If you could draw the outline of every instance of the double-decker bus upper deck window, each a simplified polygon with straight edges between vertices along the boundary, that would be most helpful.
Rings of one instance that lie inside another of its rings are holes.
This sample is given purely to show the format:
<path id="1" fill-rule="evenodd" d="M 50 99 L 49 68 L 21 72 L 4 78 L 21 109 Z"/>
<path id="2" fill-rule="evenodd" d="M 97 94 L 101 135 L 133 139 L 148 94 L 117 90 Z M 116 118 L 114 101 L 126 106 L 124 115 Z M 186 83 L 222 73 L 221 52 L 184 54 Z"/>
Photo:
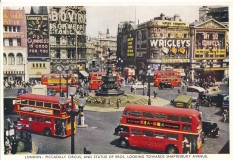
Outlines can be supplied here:
<path id="1" fill-rule="evenodd" d="M 36 101 L 36 106 L 43 107 L 43 102 Z"/>
<path id="2" fill-rule="evenodd" d="M 44 103 L 44 107 L 51 108 L 51 103 Z"/>
<path id="3" fill-rule="evenodd" d="M 52 108 L 60 109 L 60 108 L 59 104 L 52 104 Z"/>
<path id="4" fill-rule="evenodd" d="M 172 140 L 178 140 L 178 135 L 174 134 L 167 134 L 167 139 Z"/>
<path id="5" fill-rule="evenodd" d="M 163 133 L 156 133 L 155 131 L 154 136 L 155 138 L 164 139 L 165 138 L 165 134 Z"/>
<path id="6" fill-rule="evenodd" d="M 136 111 L 132 111 L 131 116 L 140 117 L 142 117 L 142 112 Z"/>
<path id="7" fill-rule="evenodd" d="M 192 123 L 192 119 L 190 117 L 184 116 L 180 116 L 180 120 L 181 122 L 185 122 Z"/>
<path id="8" fill-rule="evenodd" d="M 153 132 L 151 131 L 143 131 L 143 134 L 144 136 L 153 137 Z"/>
<path id="9" fill-rule="evenodd" d="M 28 100 L 21 100 L 21 103 L 24 104 L 28 104 Z"/>
<path id="10" fill-rule="evenodd" d="M 129 116 L 130 115 L 130 111 L 128 110 L 124 110 L 123 113 L 123 115 L 125 115 Z"/>
<path id="11" fill-rule="evenodd" d="M 179 119 L 179 117 L 175 115 L 168 115 L 168 120 L 174 121 L 178 121 Z"/>
<path id="12" fill-rule="evenodd" d="M 29 105 L 31 105 L 35 106 L 35 101 L 33 101 L 29 100 Z"/>
<path id="13" fill-rule="evenodd" d="M 155 114 L 155 119 L 166 120 L 166 115 L 164 114 Z"/>
<path id="14" fill-rule="evenodd" d="M 47 123 L 51 123 L 51 118 L 44 118 L 44 122 Z"/>
<path id="15" fill-rule="evenodd" d="M 140 135 L 141 135 L 141 130 L 133 129 L 132 128 L 131 134 Z"/>
<path id="16" fill-rule="evenodd" d="M 143 112 L 143 117 L 148 118 L 154 118 L 154 114 L 149 112 Z"/>

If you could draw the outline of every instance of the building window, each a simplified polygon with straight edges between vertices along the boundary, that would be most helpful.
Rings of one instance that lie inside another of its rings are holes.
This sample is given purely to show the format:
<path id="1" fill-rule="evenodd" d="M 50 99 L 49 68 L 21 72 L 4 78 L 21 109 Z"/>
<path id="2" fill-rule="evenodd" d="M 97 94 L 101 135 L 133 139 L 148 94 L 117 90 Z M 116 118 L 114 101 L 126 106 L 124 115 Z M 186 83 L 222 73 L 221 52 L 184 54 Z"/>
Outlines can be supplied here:
<path id="1" fill-rule="evenodd" d="M 17 26 L 17 32 L 20 32 L 20 26 Z"/>
<path id="2" fill-rule="evenodd" d="M 21 46 L 21 39 L 17 39 L 17 46 Z"/>
<path id="3" fill-rule="evenodd" d="M 13 52 L 12 54 L 11 52 L 8 56 L 8 61 L 9 59 L 8 64 L 10 65 L 14 65 L 15 64 L 15 60 Z"/>
<path id="4" fill-rule="evenodd" d="M 45 63 L 43 63 L 43 67 L 45 68 Z"/>
<path id="5" fill-rule="evenodd" d="M 36 63 L 36 67 L 38 68 L 38 63 Z"/>
<path id="6" fill-rule="evenodd" d="M 39 64 L 40 68 L 42 68 L 42 64 L 41 63 Z"/>
<path id="7" fill-rule="evenodd" d="M 9 26 L 9 32 L 12 32 L 12 26 Z"/>
<path id="8" fill-rule="evenodd" d="M 32 65 L 33 69 L 35 66 L 34 62 Z"/>
<path id="9" fill-rule="evenodd" d="M 6 65 L 7 63 L 7 58 L 5 53 L 4 52 L 3 60 L 3 64 Z"/>
<path id="10" fill-rule="evenodd" d="M 16 56 L 16 64 L 19 65 L 23 64 L 23 58 L 21 53 L 18 53 Z"/>
<path id="11" fill-rule="evenodd" d="M 8 29 L 8 27 L 7 26 L 4 26 L 6 33 Z"/>
<path id="12" fill-rule="evenodd" d="M 3 46 L 5 46 L 5 39 L 3 39 Z"/>
<path id="13" fill-rule="evenodd" d="M 13 26 L 13 32 L 16 32 L 16 26 Z"/>
<path id="14" fill-rule="evenodd" d="M 13 46 L 13 39 L 9 39 L 9 46 Z"/>

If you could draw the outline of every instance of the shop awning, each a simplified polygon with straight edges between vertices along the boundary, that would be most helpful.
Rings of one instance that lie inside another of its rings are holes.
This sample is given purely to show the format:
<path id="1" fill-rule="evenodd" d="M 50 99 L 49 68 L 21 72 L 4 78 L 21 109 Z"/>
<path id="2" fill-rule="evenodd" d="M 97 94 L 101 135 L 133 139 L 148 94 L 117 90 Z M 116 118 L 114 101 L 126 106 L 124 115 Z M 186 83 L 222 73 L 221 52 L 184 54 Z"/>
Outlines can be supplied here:
<path id="1" fill-rule="evenodd" d="M 82 70 L 83 71 L 79 71 L 80 74 L 84 77 L 88 77 L 89 75 L 87 72 Z"/>

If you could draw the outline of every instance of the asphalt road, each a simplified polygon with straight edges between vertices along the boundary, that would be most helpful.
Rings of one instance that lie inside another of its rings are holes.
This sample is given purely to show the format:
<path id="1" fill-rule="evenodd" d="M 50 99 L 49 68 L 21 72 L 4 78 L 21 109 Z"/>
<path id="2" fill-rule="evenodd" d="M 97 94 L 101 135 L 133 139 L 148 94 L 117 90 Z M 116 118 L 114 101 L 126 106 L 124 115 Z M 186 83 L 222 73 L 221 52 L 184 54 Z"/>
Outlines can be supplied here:
<path id="1" fill-rule="evenodd" d="M 122 112 L 117 111 L 115 112 L 105 112 L 105 113 L 89 111 L 85 111 L 85 124 L 89 124 L 87 128 L 77 128 L 77 132 L 75 136 L 75 154 L 83 154 L 83 148 L 86 147 L 86 149 L 92 152 L 92 154 L 147 154 L 158 153 L 145 150 L 132 148 L 128 149 L 121 148 L 117 146 L 117 142 L 118 136 L 113 135 L 114 129 L 119 122 Z M 208 138 L 206 142 L 203 145 L 203 154 L 218 154 L 225 145 L 229 140 L 229 123 L 224 123 L 219 120 L 223 117 L 219 114 L 220 108 L 212 106 L 213 107 L 200 107 L 200 110 L 203 114 L 203 120 L 212 120 L 218 123 L 220 130 L 220 138 Z M 38 147 L 38 154 L 70 154 L 71 139 L 70 137 L 66 138 L 47 137 L 43 135 L 33 134 L 32 137 L 33 141 Z M 164 90 L 157 90 L 158 94 L 158 97 L 166 99 L 170 101 L 171 99 L 175 98 L 178 92 L 178 88 L 174 88 L 173 90 L 168 89 Z M 4 94 L 12 96 L 16 94 L 16 88 L 11 90 L 4 90 Z M 227 86 L 223 85 L 220 88 L 224 94 L 230 94 Z M 16 115 L 5 115 L 4 118 L 5 119 L 4 124 L 6 127 L 6 118 L 9 116 L 12 120 L 16 119 Z M 130 87 L 124 87 L 126 90 L 126 92 L 129 92 Z M 137 94 L 142 94 L 142 90 L 140 91 L 138 90 Z M 152 93 L 154 88 L 152 86 L 151 93 Z"/>

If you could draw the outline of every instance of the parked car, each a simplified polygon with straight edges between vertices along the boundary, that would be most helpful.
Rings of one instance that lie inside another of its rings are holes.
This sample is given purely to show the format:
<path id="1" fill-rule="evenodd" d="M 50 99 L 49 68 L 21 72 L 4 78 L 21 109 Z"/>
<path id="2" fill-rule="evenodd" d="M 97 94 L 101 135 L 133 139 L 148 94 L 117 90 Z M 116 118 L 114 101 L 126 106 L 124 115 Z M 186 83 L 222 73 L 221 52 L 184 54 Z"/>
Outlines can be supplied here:
<path id="1" fill-rule="evenodd" d="M 23 94 L 28 93 L 27 89 L 23 88 L 19 88 L 21 89 L 18 89 L 17 94 L 17 96 Z"/>
<path id="2" fill-rule="evenodd" d="M 142 89 L 145 88 L 143 89 L 147 88 L 147 85 L 146 84 L 142 85 L 142 83 L 135 83 L 135 84 L 131 86 L 134 88 L 138 89 Z"/>
<path id="3" fill-rule="evenodd" d="M 119 125 L 115 128 L 114 133 L 114 135 L 118 135 L 119 136 L 121 131 L 127 131 L 128 133 L 128 127 L 126 126 Z"/>
<path id="4" fill-rule="evenodd" d="M 50 96 L 55 96 L 56 95 L 56 91 L 54 89 L 48 88 L 47 89 L 47 95 Z"/>
<path id="5" fill-rule="evenodd" d="M 219 137 L 220 133 L 219 127 L 218 126 L 216 122 L 210 121 L 202 121 L 202 128 L 205 135 L 205 136 L 215 138 Z"/>
<path id="6" fill-rule="evenodd" d="M 173 89 L 174 87 L 171 83 L 165 82 L 160 82 L 158 88 L 160 89 L 169 88 Z"/>

